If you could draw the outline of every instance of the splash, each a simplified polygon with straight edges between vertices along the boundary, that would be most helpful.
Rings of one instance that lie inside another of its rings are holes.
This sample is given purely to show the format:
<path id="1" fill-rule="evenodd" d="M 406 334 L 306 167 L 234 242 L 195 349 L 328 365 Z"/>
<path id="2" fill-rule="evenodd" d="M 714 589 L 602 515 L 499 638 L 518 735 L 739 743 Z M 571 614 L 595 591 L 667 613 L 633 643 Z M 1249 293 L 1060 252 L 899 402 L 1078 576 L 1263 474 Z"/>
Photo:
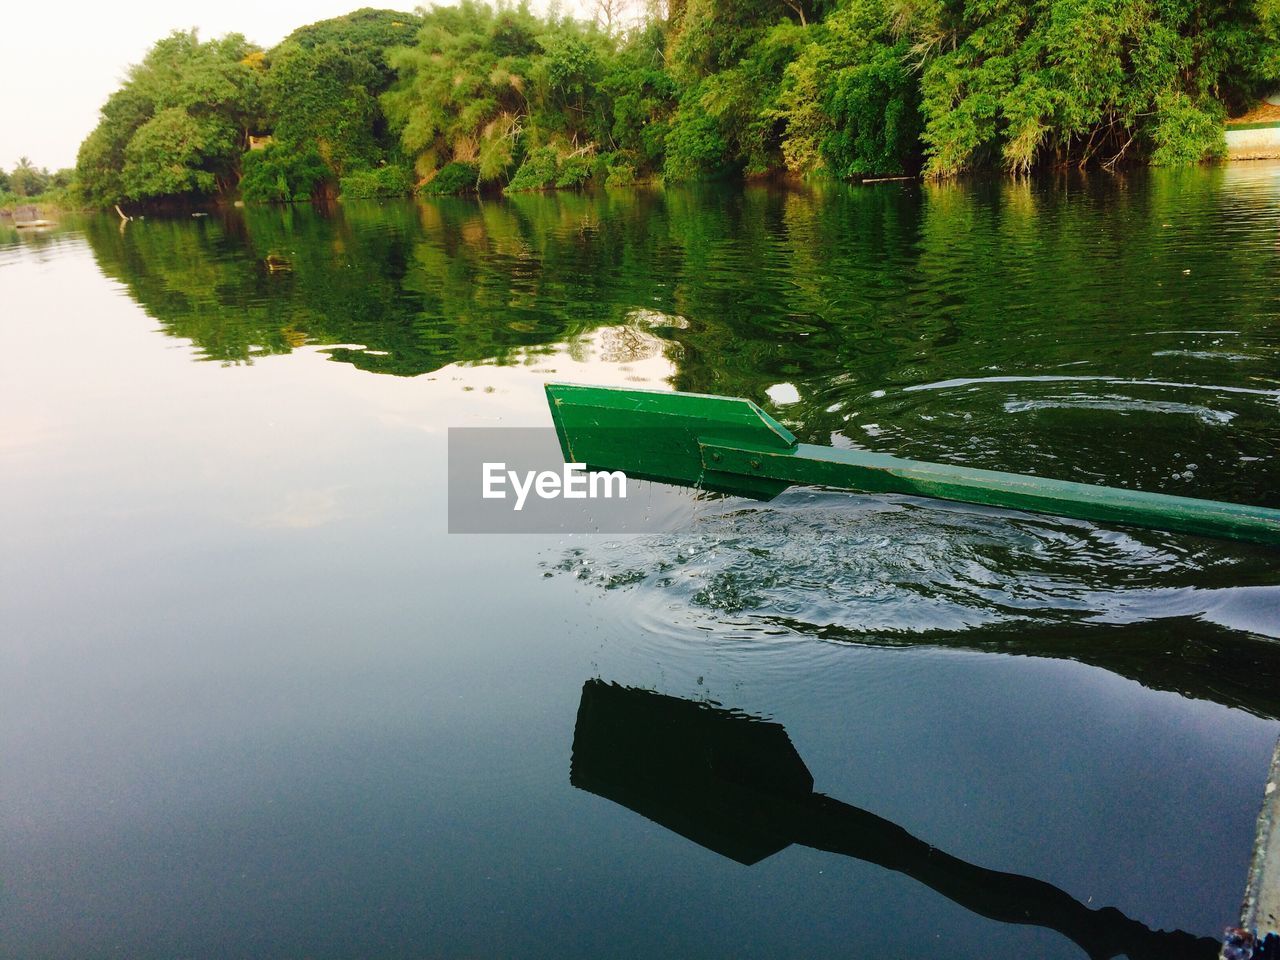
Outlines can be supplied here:
<path id="1" fill-rule="evenodd" d="M 681 532 L 617 541 L 585 541 L 545 564 L 549 573 L 569 575 L 607 591 L 632 591 L 638 613 L 656 625 L 679 619 L 769 633 L 781 631 L 866 641 L 907 642 L 969 631 L 1074 624 L 1125 624 L 1175 618 L 1199 620 L 1266 638 L 1280 639 L 1280 575 L 1257 560 L 1261 549 L 1154 532 L 1106 529 L 1084 522 L 975 507 L 802 489 L 791 491 L 766 504 L 744 505 L 739 499 L 711 500 Z"/>

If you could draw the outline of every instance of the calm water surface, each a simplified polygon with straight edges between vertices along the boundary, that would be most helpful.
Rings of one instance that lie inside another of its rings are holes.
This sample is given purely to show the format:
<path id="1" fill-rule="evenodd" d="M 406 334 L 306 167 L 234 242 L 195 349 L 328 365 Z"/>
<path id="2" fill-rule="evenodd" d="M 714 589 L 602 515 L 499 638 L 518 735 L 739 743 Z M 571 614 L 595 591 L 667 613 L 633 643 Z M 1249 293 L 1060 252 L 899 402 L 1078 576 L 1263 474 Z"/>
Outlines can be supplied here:
<path id="1" fill-rule="evenodd" d="M 692 507 L 679 531 L 645 538 L 447 535 L 444 479 L 449 426 L 548 426 L 541 386 L 549 378 L 752 397 L 804 439 L 979 466 L 1280 507 L 1280 167 L 1263 164 L 1088 180 L 780 190 L 722 188 L 244 211 L 184 220 L 88 220 L 35 236 L 0 233 L 0 957 L 931 957 L 1214 956 L 1211 938 L 1236 917 L 1266 764 L 1280 727 L 1280 564 L 1266 548 L 921 501 L 796 490 L 767 505 L 646 487 L 657 510 Z"/>

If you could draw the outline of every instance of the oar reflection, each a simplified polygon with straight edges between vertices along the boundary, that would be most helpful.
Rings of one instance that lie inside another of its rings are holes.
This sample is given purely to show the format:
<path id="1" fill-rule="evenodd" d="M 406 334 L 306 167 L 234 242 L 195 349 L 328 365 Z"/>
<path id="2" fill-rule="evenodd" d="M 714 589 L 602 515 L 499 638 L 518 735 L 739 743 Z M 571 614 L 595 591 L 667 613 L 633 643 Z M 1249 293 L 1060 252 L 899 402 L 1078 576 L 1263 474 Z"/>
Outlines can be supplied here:
<path id="1" fill-rule="evenodd" d="M 977 914 L 1004 922 L 1042 926 L 1063 933 L 1096 960 L 1124 955 L 1136 960 L 1208 960 L 1218 956 L 1219 942 L 1182 931 L 1153 931 L 1114 908 L 1091 909 L 1058 888 L 1038 879 L 981 868 L 938 850 L 888 820 L 813 791 L 813 779 L 782 726 L 726 709 L 591 679 L 584 686 L 575 729 L 571 768 L 571 784 L 620 804 L 720 854 L 749 866 L 795 843 L 864 860 L 910 876 Z"/>

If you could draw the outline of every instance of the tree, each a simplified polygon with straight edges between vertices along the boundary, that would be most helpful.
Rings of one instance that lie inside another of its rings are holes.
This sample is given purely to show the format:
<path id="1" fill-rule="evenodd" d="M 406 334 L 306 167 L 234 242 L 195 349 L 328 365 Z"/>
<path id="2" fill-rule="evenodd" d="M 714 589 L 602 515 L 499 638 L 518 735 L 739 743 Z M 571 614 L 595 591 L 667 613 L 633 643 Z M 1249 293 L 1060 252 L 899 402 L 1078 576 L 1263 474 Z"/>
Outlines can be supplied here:
<path id="1" fill-rule="evenodd" d="M 603 98 L 609 117 L 608 143 L 634 171 L 661 170 L 672 116 L 679 102 L 680 87 L 665 67 L 666 33 L 661 25 L 651 22 L 646 28 L 631 35 L 616 57 L 612 58 L 600 83 Z"/>
<path id="2" fill-rule="evenodd" d="M 601 28 L 606 36 L 612 37 L 616 34 L 626 29 L 629 24 L 635 22 L 635 15 L 633 11 L 633 0 L 593 0 L 592 8 L 593 14 L 593 22 Z"/>
<path id="3" fill-rule="evenodd" d="M 171 196 L 201 195 L 232 189 L 239 180 L 241 158 L 251 133 L 261 126 L 263 115 L 261 88 L 263 67 L 259 49 L 237 34 L 202 43 L 194 31 L 176 31 L 153 46 L 142 63 L 131 68 L 123 86 L 104 104 L 99 124 L 81 146 L 76 169 L 87 199 L 103 206 L 127 198 L 142 200 Z"/>
<path id="4" fill-rule="evenodd" d="M 226 137 L 227 131 L 210 119 L 198 119 L 179 107 L 169 107 L 159 112 L 139 128 L 130 139 L 125 151 L 125 165 L 122 179 L 126 194 L 133 198 L 157 197 L 190 193 L 205 194 L 213 192 L 217 185 L 214 172 L 203 168 L 204 158 L 211 153 L 222 153 L 234 146 Z"/>
<path id="5" fill-rule="evenodd" d="M 593 26 L 551 16 L 540 20 L 525 7 L 493 8 L 471 0 L 464 0 L 456 7 L 438 7 L 426 13 L 416 46 L 393 52 L 391 62 L 400 78 L 381 100 L 420 176 L 430 182 L 441 171 L 473 166 L 481 183 L 506 182 L 516 170 L 513 189 L 577 184 L 592 173 L 592 159 L 611 126 L 601 87 L 614 55 L 613 40 Z M 536 156 L 535 164 L 527 169 L 522 165 Z"/>
<path id="6" fill-rule="evenodd" d="M 368 8 L 298 29 L 267 54 L 266 97 L 275 144 L 293 154 L 318 153 L 336 179 L 355 168 L 374 166 L 386 160 L 396 147 L 378 99 L 395 78 L 386 56 L 391 49 L 413 45 L 422 20 L 416 14 Z"/>
<path id="7" fill-rule="evenodd" d="M 896 174 L 918 167 L 920 125 L 918 79 L 909 66 L 911 39 L 895 35 L 883 0 L 851 0 L 817 26 L 797 57 L 786 66 L 776 115 L 785 125 L 782 148 L 787 167 L 799 173 L 823 168 L 838 177 Z"/>
<path id="8" fill-rule="evenodd" d="M 1153 4 L 1143 0 L 1000 0 L 966 9 L 960 18 L 942 0 L 923 0 L 906 5 L 901 21 L 917 46 L 928 173 L 950 176 L 993 158 L 1015 173 L 1044 161 L 1114 164 L 1139 154 L 1158 162 L 1193 162 L 1222 151 L 1222 121 L 1228 104 L 1243 105 L 1275 83 L 1280 53 L 1276 26 L 1266 7 L 1243 0 L 1205 5 L 1183 0 Z"/>
<path id="9" fill-rule="evenodd" d="M 177 32 L 157 43 L 103 107 L 99 124 L 81 146 L 76 174 L 87 199 L 96 204 L 242 191 L 247 200 L 294 200 L 337 188 L 362 195 L 576 186 L 591 180 L 624 183 L 658 173 L 673 181 L 780 171 L 845 178 L 919 171 L 938 178 L 996 165 L 1018 175 L 1045 164 L 1194 163 L 1224 150 L 1223 118 L 1246 108 L 1280 83 L 1280 0 L 980 0 L 594 0 L 595 23 L 532 13 L 526 0 L 514 6 L 462 0 L 415 14 L 368 8 L 300 28 L 265 55 L 236 34 L 202 44 L 193 32 Z M 34 190 L 47 172 L 24 170 L 9 177 L 11 190 Z M 269 133 L 272 147 L 246 156 L 251 134 Z M 643 24 L 623 23 L 641 6 L 646 12 Z"/>
<path id="10" fill-rule="evenodd" d="M 41 194 L 48 188 L 50 178 L 49 171 L 36 168 L 27 156 L 22 156 L 9 176 L 9 189 L 18 196 L 29 197 Z"/>
<path id="11" fill-rule="evenodd" d="M 449 162 L 475 163 L 483 180 L 494 180 L 503 175 L 513 163 L 529 110 L 527 92 L 540 24 L 526 7 L 500 11 L 472 0 L 464 0 L 456 7 L 437 7 L 426 13 L 416 47 L 394 51 L 390 60 L 400 80 L 382 98 L 387 114 L 398 127 L 403 147 L 415 159 L 418 173 L 428 179 Z"/>

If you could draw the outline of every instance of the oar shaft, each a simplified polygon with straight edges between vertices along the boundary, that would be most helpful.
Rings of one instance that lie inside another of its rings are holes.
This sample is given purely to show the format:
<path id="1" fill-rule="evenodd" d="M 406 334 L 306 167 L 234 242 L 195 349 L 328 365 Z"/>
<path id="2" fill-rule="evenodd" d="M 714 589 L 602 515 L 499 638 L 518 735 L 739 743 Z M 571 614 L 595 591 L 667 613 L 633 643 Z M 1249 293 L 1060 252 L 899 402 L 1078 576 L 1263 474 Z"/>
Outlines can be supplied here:
<path id="1" fill-rule="evenodd" d="M 872 452 L 799 444 L 787 450 L 699 439 L 704 468 L 710 476 L 719 473 L 769 478 L 791 483 L 829 486 L 865 492 L 904 494 L 1028 511 L 1100 522 L 1109 522 L 1275 545 L 1280 545 L 1280 510 L 1137 491 L 957 466 L 909 460 Z"/>

